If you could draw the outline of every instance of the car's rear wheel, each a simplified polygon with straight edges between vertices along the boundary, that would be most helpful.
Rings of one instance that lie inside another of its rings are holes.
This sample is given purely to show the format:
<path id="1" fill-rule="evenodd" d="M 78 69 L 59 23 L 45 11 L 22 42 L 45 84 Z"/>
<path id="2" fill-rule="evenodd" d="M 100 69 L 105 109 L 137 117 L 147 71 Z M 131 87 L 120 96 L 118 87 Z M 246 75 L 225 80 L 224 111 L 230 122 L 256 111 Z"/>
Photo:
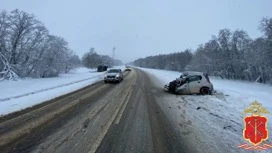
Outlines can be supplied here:
<path id="1" fill-rule="evenodd" d="M 203 95 L 210 95 L 211 94 L 211 90 L 207 87 L 204 87 L 200 89 L 200 93 Z"/>

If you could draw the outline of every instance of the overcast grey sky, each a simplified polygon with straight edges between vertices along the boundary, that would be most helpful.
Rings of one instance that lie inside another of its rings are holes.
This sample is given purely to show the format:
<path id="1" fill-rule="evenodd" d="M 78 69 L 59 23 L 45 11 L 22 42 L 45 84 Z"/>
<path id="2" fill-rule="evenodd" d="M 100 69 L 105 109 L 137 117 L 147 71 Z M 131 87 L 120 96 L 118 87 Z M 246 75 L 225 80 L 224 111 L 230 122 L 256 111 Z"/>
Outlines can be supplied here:
<path id="1" fill-rule="evenodd" d="M 189 48 L 196 49 L 198 45 L 207 42 L 211 37 L 211 35 L 217 35 L 219 29 L 228 28 L 232 30 L 239 29 L 246 30 L 253 39 L 262 35 L 257 28 L 262 17 L 272 17 L 272 0 L 189 0 L 185 1 L 181 0 L 88 0 L 0 0 L 0 9 L 9 11 L 17 9 L 32 13 L 41 21 L 42 21 L 52 34 L 64 37 L 69 43 L 70 48 L 74 50 L 80 57 L 92 47 L 94 47 L 98 53 L 111 56 L 113 46 L 116 46 L 116 58 L 120 59 L 124 62 L 129 62 L 141 57 L 179 51 Z"/>

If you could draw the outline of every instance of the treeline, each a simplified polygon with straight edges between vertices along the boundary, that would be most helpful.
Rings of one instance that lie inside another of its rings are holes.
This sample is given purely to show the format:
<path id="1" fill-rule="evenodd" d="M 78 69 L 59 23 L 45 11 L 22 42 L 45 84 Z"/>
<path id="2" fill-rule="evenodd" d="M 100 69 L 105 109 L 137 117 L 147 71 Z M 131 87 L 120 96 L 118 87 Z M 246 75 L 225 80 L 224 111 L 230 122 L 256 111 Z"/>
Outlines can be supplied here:
<path id="1" fill-rule="evenodd" d="M 63 38 L 49 34 L 49 32 L 43 24 L 33 15 L 16 9 L 9 13 L 5 11 L 0 11 L 0 79 L 15 79 L 18 77 L 54 77 L 61 73 L 65 73 L 81 64 L 79 57 L 70 49 L 69 50 L 68 44 Z"/>
<path id="2" fill-rule="evenodd" d="M 118 65 L 122 65 L 122 62 L 119 60 L 114 59 L 110 57 L 107 55 L 100 55 L 96 52 L 94 48 L 91 48 L 90 51 L 84 54 L 82 60 L 83 65 L 88 68 L 97 68 L 99 64 L 100 65 L 105 65 L 109 67 L 118 66 Z"/>
<path id="3" fill-rule="evenodd" d="M 190 62 L 193 56 L 190 50 L 185 50 L 187 51 L 174 53 L 168 54 L 159 55 L 153 56 L 149 56 L 145 58 L 141 58 L 134 61 L 133 64 L 137 66 L 149 68 L 160 69 L 172 70 L 177 71 L 183 71 L 185 68 Z"/>
<path id="4" fill-rule="evenodd" d="M 272 18 L 263 18 L 261 21 L 260 26 L 258 27 L 263 34 L 263 36 L 259 38 L 253 39 L 250 38 L 246 31 L 242 30 L 238 30 L 232 31 L 228 29 L 223 29 L 219 31 L 217 36 L 212 36 L 212 39 L 206 43 L 200 46 L 193 52 L 192 57 L 188 58 L 185 63 L 190 60 L 186 66 L 182 65 L 175 65 L 175 61 L 181 61 L 185 59 L 181 57 L 178 59 L 173 60 L 173 54 L 166 55 L 162 55 L 154 56 L 136 60 L 134 64 L 138 66 L 154 68 L 165 69 L 169 69 L 169 63 L 173 64 L 176 68 L 171 67 L 170 69 L 179 71 L 188 70 L 200 71 L 209 73 L 210 75 L 219 76 L 222 78 L 233 79 L 237 79 L 253 81 L 257 81 L 263 83 L 272 83 Z M 160 64 L 162 65 L 156 67 L 152 64 Z M 157 57 L 165 57 L 160 59 Z"/>

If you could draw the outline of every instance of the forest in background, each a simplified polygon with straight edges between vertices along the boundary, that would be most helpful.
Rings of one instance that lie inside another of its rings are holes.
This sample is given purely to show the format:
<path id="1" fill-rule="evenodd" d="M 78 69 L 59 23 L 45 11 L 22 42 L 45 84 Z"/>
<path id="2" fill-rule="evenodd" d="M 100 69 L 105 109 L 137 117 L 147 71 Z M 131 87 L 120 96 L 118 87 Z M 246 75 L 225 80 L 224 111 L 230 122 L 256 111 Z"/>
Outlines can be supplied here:
<path id="1" fill-rule="evenodd" d="M 228 79 L 235 79 L 252 81 L 256 81 L 262 83 L 268 83 L 272 84 L 272 18 L 263 18 L 258 28 L 264 35 L 255 39 L 250 38 L 246 31 L 237 29 L 238 30 L 233 31 L 226 29 L 219 30 L 217 36 L 213 35 L 210 41 L 200 45 L 195 51 L 189 50 L 168 54 L 152 56 L 138 59 L 132 63 L 136 66 L 150 68 L 171 70 L 178 71 L 199 71 L 209 73 L 210 75 L 217 76 Z"/>
<path id="2" fill-rule="evenodd" d="M 111 57 L 107 55 L 101 55 L 96 52 L 94 48 L 91 48 L 88 52 L 83 55 L 82 62 L 83 65 L 88 68 L 96 68 L 100 65 L 105 65 L 109 67 L 109 68 L 114 66 L 118 66 L 123 64 L 122 61 L 115 59 L 114 59 Z"/>

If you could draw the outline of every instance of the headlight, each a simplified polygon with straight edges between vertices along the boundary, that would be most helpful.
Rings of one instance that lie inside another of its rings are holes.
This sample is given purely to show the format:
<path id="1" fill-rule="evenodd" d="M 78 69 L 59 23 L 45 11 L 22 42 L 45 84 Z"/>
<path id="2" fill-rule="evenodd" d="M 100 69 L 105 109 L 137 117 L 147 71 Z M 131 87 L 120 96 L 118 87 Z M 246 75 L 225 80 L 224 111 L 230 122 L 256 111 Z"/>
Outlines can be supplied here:
<path id="1" fill-rule="evenodd" d="M 107 74 L 105 74 L 104 77 L 107 77 Z"/>
<path id="2" fill-rule="evenodd" d="M 119 75 L 116 75 L 116 77 L 119 77 Z"/>

